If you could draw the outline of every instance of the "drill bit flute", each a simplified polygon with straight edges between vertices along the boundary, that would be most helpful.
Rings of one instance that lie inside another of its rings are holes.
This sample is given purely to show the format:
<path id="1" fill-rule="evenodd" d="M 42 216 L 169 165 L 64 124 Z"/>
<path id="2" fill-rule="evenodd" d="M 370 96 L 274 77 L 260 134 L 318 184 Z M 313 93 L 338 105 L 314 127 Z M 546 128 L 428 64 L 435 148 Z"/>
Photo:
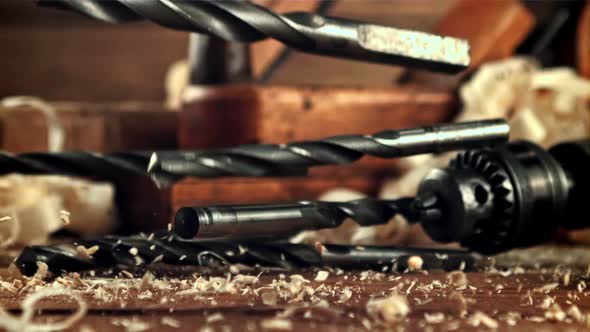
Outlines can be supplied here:
<path id="1" fill-rule="evenodd" d="M 504 141 L 508 138 L 509 128 L 504 119 L 473 122 L 448 124 L 428 127 L 383 132 L 372 135 L 357 135 L 341 136 L 314 141 L 300 142 L 278 145 L 246 145 L 233 148 L 208 151 L 166 151 L 157 153 L 150 158 L 150 153 L 142 152 L 115 153 L 103 155 L 85 152 L 39 153 L 28 153 L 16 155 L 4 152 L 0 152 L 0 174 L 16 173 L 33 174 L 56 174 L 104 178 L 108 179 L 136 175 L 146 175 L 149 167 L 150 176 L 159 184 L 169 184 L 183 177 L 264 176 L 304 175 L 311 166 L 351 163 L 366 154 L 383 158 L 391 158 L 420 153 L 439 152 L 470 147 L 483 146 Z"/>
<path id="2" fill-rule="evenodd" d="M 264 7 L 250 3 L 232 0 L 213 1 L 161 0 L 112 0 L 108 1 L 96 0 L 40 0 L 39 4 L 78 12 L 98 20 L 113 23 L 121 23 L 147 19 L 169 28 L 207 34 L 229 41 L 253 42 L 269 38 L 277 39 L 292 48 L 311 53 L 355 59 L 370 62 L 401 65 L 443 72 L 455 73 L 466 68 L 470 61 L 468 44 L 466 40 L 363 23 L 338 18 L 324 17 L 316 14 L 302 13 L 277 14 Z"/>

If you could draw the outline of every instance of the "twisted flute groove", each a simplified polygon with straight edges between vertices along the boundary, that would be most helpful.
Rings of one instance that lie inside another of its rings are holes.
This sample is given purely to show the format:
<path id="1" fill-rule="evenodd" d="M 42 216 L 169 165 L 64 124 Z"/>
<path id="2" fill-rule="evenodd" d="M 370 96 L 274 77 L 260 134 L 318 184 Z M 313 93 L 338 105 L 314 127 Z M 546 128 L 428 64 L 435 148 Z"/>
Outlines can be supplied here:
<path id="1" fill-rule="evenodd" d="M 290 13 L 279 15 L 264 7 L 243 1 L 229 0 L 211 1 L 161 0 L 39 0 L 39 4 L 56 8 L 72 10 L 101 21 L 112 23 L 124 23 L 147 19 L 167 28 L 208 34 L 228 41 L 245 42 L 254 42 L 269 38 L 278 40 L 290 47 L 306 52 L 388 64 L 402 64 L 437 71 L 454 73 L 464 69 L 469 65 L 469 44 L 464 40 L 412 31 L 374 25 L 337 18 L 326 17 L 310 13 Z"/>
<path id="2" fill-rule="evenodd" d="M 435 153 L 491 145 L 506 141 L 509 134 L 509 127 L 503 119 L 447 124 L 435 126 L 381 132 L 371 135 L 344 135 L 312 141 L 297 142 L 285 144 L 266 144 L 248 145 L 212 151 L 169 153 L 155 153 L 150 162 L 149 172 L 162 172 L 185 176 L 261 176 L 303 174 L 311 167 L 325 165 L 340 165 L 353 163 L 366 155 L 381 158 L 393 158 L 425 153 Z"/>

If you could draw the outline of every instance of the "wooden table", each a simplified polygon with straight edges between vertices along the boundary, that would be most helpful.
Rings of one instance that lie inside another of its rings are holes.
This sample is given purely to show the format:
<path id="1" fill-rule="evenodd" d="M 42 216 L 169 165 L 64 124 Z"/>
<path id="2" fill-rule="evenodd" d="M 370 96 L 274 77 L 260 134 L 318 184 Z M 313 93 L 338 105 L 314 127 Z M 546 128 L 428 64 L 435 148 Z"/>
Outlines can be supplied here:
<path id="1" fill-rule="evenodd" d="M 401 274 L 321 269 L 330 273 L 325 281 L 315 281 L 318 270 L 290 271 L 263 271 L 255 284 L 236 284 L 235 291 L 188 291 L 199 277 L 209 280 L 209 274 L 189 268 L 178 269 L 163 282 L 161 277 L 142 285 L 141 278 L 131 278 L 119 275 L 116 280 L 93 277 L 84 277 L 85 286 L 67 286 L 80 292 L 89 306 L 89 313 L 71 330 L 105 331 L 151 331 L 261 331 L 269 319 L 282 316 L 291 323 L 291 330 L 345 331 L 374 330 L 414 331 L 489 330 L 484 323 L 475 327 L 474 313 L 481 312 L 493 319 L 501 331 L 575 331 L 586 330 L 586 322 L 578 322 L 569 314 L 560 322 L 545 318 L 549 305 L 555 301 L 565 313 L 571 305 L 576 305 L 584 320 L 590 309 L 589 291 L 584 286 L 588 280 L 586 268 L 590 255 L 590 250 L 566 248 L 552 251 L 543 248 L 522 253 L 498 256 L 496 266 L 504 265 L 525 267 L 465 273 L 467 284 L 459 287 L 449 281 L 449 272 L 413 272 Z M 367 313 L 367 301 L 388 296 L 393 292 L 406 297 L 411 311 L 407 317 L 396 323 L 387 323 Z M 266 287 L 274 282 L 289 284 L 292 274 L 300 274 L 306 281 L 302 284 L 315 290 L 298 299 L 299 292 L 280 300 L 274 305 L 265 305 L 261 297 Z M 62 298 L 53 298 L 40 304 L 43 309 L 42 320 L 61 318 L 76 306 Z M 1 287 L 0 304 L 7 309 L 16 309 L 24 295 L 16 295 Z M 453 293 L 460 293 L 466 302 L 466 316 L 460 317 L 461 305 Z M 61 282 L 54 279 L 40 288 L 54 287 Z M 256 277 L 260 270 L 239 272 Z M 350 299 L 339 302 L 348 289 L 351 293 Z M 212 275 L 226 279 L 226 270 Z M 542 264 L 547 267 L 531 267 L 531 262 Z M 2 280 L 9 280 L 4 268 Z"/>

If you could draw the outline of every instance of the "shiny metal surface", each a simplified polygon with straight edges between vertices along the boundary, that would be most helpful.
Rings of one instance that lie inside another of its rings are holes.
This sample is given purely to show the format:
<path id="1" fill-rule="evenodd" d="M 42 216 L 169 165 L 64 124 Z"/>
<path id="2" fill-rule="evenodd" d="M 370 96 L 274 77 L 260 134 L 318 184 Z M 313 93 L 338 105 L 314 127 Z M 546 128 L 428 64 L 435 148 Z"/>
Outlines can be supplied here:
<path id="1" fill-rule="evenodd" d="M 443 37 L 426 33 L 374 25 L 338 18 L 327 17 L 309 13 L 290 13 L 279 15 L 262 6 L 235 0 L 210 1 L 162 0 L 113 0 L 109 1 L 93 0 L 40 0 L 38 4 L 64 9 L 69 9 L 99 20 L 111 23 L 124 23 L 145 18 L 165 27 L 211 35 L 225 40 L 241 42 L 253 42 L 268 38 L 274 38 L 292 48 L 309 53 L 354 59 L 363 61 L 412 67 L 442 72 L 455 73 L 467 68 L 470 61 L 468 41 L 452 37 Z"/>

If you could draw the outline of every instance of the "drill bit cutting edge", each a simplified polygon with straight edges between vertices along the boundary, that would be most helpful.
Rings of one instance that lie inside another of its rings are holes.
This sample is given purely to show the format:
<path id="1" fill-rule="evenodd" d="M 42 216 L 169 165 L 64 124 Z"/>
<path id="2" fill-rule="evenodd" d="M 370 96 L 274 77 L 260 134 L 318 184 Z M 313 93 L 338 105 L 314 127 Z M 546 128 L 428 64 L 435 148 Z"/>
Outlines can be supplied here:
<path id="1" fill-rule="evenodd" d="M 345 135 L 310 141 L 297 142 L 285 144 L 267 144 L 245 145 L 233 148 L 199 152 L 153 153 L 147 172 L 153 173 L 174 174 L 180 178 L 188 176 L 198 177 L 207 176 L 266 176 L 296 174 L 304 173 L 309 167 L 325 165 L 339 165 L 352 163 L 367 155 L 382 158 L 393 158 L 428 153 L 435 153 L 493 145 L 507 141 L 510 129 L 505 120 L 501 119 L 446 124 L 398 130 L 383 131 L 372 135 Z"/>
<path id="2" fill-rule="evenodd" d="M 363 61 L 412 67 L 442 72 L 455 73 L 464 69 L 470 64 L 469 45 L 466 40 L 450 37 L 444 37 L 426 33 L 369 24 L 338 18 L 326 17 L 309 13 L 290 13 L 282 15 L 277 14 L 264 7 L 250 3 L 233 1 L 139 0 L 113 0 L 109 1 L 91 0 L 39 0 L 40 5 L 72 10 L 102 21 L 113 23 L 122 23 L 140 20 L 144 18 L 166 27 L 211 35 L 228 41 L 253 42 L 269 38 L 277 39 L 289 47 L 309 53 L 355 59 Z"/>

